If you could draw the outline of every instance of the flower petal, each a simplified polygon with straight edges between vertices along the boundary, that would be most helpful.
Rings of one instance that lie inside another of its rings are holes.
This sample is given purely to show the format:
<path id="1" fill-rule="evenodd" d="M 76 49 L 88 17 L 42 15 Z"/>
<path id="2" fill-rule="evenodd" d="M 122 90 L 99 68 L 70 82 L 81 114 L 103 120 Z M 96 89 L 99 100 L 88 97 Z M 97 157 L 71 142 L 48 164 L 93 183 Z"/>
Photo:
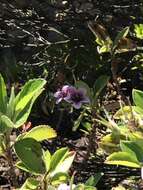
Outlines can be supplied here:
<path id="1" fill-rule="evenodd" d="M 61 91 L 59 89 L 55 94 L 54 92 L 54 97 L 57 98 L 59 98 L 61 95 Z"/>
<path id="2" fill-rule="evenodd" d="M 59 104 L 62 100 L 62 98 L 58 98 L 56 101 L 56 104 Z"/>
<path id="3" fill-rule="evenodd" d="M 84 97 L 84 99 L 80 102 L 85 103 L 90 103 L 90 99 L 88 97 Z"/>
<path id="4" fill-rule="evenodd" d="M 72 104 L 75 109 L 80 109 L 82 105 L 82 103 L 80 102 L 76 103 L 74 103 Z"/>

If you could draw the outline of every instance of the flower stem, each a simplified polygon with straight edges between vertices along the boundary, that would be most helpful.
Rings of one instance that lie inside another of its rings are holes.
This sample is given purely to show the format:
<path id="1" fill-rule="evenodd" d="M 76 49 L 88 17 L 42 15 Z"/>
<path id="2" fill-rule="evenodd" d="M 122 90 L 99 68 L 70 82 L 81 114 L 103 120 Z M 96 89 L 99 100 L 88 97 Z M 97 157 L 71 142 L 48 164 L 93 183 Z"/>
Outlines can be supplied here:
<path id="1" fill-rule="evenodd" d="M 6 141 L 6 158 L 8 162 L 9 167 L 10 167 L 9 171 L 11 180 L 14 187 L 17 187 L 18 186 L 17 179 L 16 181 L 17 177 L 15 171 L 15 167 L 14 166 L 12 154 L 11 150 L 10 141 L 10 133 L 6 133 L 5 137 Z"/>

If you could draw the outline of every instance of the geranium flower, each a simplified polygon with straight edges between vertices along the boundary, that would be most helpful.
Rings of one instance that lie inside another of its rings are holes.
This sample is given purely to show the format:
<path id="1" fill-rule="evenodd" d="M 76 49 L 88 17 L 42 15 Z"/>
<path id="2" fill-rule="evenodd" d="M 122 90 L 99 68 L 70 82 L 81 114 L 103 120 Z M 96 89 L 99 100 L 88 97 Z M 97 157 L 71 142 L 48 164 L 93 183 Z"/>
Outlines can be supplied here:
<path id="1" fill-rule="evenodd" d="M 67 97 L 66 101 L 69 101 L 67 102 L 72 103 L 73 107 L 77 109 L 79 109 L 82 105 L 84 103 L 89 103 L 90 101 L 88 97 L 86 95 L 86 90 L 82 88 L 78 88 L 80 89 L 75 89 L 70 92 L 70 96 Z"/>
<path id="2" fill-rule="evenodd" d="M 60 88 L 54 95 L 54 96 L 56 99 L 56 104 L 60 103 L 62 100 L 65 100 L 65 102 L 68 98 L 69 100 L 70 94 L 71 92 L 75 90 L 75 88 L 71 86 L 67 85 L 64 85 L 61 90 Z"/>

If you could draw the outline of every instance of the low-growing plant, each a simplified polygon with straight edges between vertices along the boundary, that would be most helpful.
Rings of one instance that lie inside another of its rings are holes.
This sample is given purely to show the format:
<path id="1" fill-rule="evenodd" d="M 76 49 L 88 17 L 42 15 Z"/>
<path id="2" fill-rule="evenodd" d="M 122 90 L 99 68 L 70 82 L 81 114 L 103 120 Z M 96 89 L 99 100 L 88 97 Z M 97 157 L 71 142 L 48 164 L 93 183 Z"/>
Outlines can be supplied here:
<path id="1" fill-rule="evenodd" d="M 143 144 L 143 104 L 142 105 L 143 97 L 143 91 L 133 89 L 132 95 L 133 101 L 133 107 L 132 105 L 126 106 L 121 106 L 121 107 L 115 114 L 112 118 L 108 116 L 108 121 L 104 120 L 106 119 L 96 120 L 103 124 L 107 126 L 109 134 L 108 134 L 101 139 L 100 146 L 107 154 L 111 154 L 107 157 L 105 163 L 109 164 L 126 166 L 128 167 L 141 168 L 141 171 L 143 170 L 143 154 L 142 150 Z M 143 172 L 141 172 L 141 174 L 142 178 L 143 176 Z"/>

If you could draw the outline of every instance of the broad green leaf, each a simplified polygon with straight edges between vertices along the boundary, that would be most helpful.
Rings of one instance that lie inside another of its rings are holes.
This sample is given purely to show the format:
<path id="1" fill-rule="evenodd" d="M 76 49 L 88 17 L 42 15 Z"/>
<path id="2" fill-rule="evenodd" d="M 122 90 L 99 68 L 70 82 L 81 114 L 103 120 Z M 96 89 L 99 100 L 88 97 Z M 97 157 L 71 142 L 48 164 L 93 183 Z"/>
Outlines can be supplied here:
<path id="1" fill-rule="evenodd" d="M 96 103 L 97 99 L 101 92 L 107 84 L 109 80 L 110 77 L 106 75 L 103 75 L 101 76 L 95 81 L 93 89 L 94 95 L 94 103 Z"/>
<path id="2" fill-rule="evenodd" d="M 6 113 L 7 107 L 7 95 L 6 86 L 3 78 L 1 74 L 0 75 L 0 112 L 4 114 Z"/>
<path id="3" fill-rule="evenodd" d="M 37 98 L 41 93 L 43 90 L 43 86 L 45 85 L 46 81 L 43 79 L 32 79 L 34 80 L 29 80 L 24 86 L 23 88 L 16 97 L 15 100 L 15 112 L 13 118 L 14 123 L 16 128 L 21 126 L 27 119 L 30 113 L 32 107 L 34 103 Z"/>
<path id="4" fill-rule="evenodd" d="M 12 119 L 13 117 L 15 106 L 15 96 L 14 87 L 12 87 L 11 90 L 11 92 L 9 100 L 7 107 L 7 116 Z"/>
<path id="5" fill-rule="evenodd" d="M 28 178 L 20 189 L 21 190 L 37 190 L 38 187 L 40 183 L 39 181 L 35 179 L 30 177 L 31 178 Z"/>
<path id="6" fill-rule="evenodd" d="M 20 110 L 24 109 L 24 108 L 33 97 L 39 90 L 41 90 L 46 83 L 47 82 L 43 79 L 32 79 L 34 80 L 29 80 L 23 87 L 22 89 L 16 97 L 16 106 L 15 108 L 16 112 Z"/>
<path id="7" fill-rule="evenodd" d="M 132 94 L 134 104 L 140 108 L 143 109 L 143 102 L 142 104 L 143 100 L 143 91 L 137 90 L 138 89 L 133 89 Z"/>
<path id="8" fill-rule="evenodd" d="M 13 130 L 11 129 L 14 128 L 14 124 L 6 115 L 2 115 L 1 117 L 0 115 L 0 132 L 3 133 L 9 130 Z"/>
<path id="9" fill-rule="evenodd" d="M 49 151 L 50 150 L 45 150 L 47 151 L 44 151 L 43 155 L 43 159 L 46 167 L 46 171 L 49 171 L 51 162 L 51 155 Z"/>
<path id="10" fill-rule="evenodd" d="M 126 27 L 118 33 L 113 43 L 113 47 L 112 48 L 113 50 L 117 47 L 119 42 L 122 38 L 126 37 L 129 31 L 129 27 Z"/>
<path id="11" fill-rule="evenodd" d="M 25 138 L 32 138 L 38 141 L 42 141 L 44 140 L 53 138 L 57 136 L 57 135 L 54 129 L 53 129 L 47 125 L 40 125 L 38 126 L 37 126 L 32 129 L 28 132 L 26 134 L 24 137 Z"/>
<path id="12" fill-rule="evenodd" d="M 40 143 L 39 143 L 34 139 L 30 138 L 26 138 L 18 141 L 14 144 L 14 148 L 16 153 L 19 158 L 24 164 L 26 167 L 30 169 L 36 173 L 37 173 L 41 174 L 46 172 L 46 168 L 42 158 L 43 154 L 42 149 Z"/>
<path id="13" fill-rule="evenodd" d="M 107 164 L 116 165 L 120 165 L 128 167 L 140 168 L 140 164 L 135 156 L 130 153 L 126 152 L 116 152 L 107 157 L 106 161 L 104 162 Z"/>
<path id="14" fill-rule="evenodd" d="M 61 148 L 58 150 L 52 155 L 50 167 L 50 172 L 54 172 L 54 173 L 53 175 L 56 173 L 53 171 L 55 171 L 58 166 L 62 163 L 68 154 L 69 151 L 68 148 Z"/>
<path id="15" fill-rule="evenodd" d="M 32 172 L 34 174 L 36 172 L 33 171 L 25 165 L 24 164 L 23 162 L 19 161 L 16 163 L 16 167 L 17 167 L 22 170 L 30 173 Z"/>
<path id="16" fill-rule="evenodd" d="M 122 151 L 125 152 L 132 154 L 132 158 L 133 156 L 134 154 L 134 156 L 139 162 L 143 162 L 143 148 L 142 148 L 135 143 L 137 142 L 129 141 L 121 141 L 120 144 Z"/>
<path id="17" fill-rule="evenodd" d="M 33 105 L 38 96 L 40 95 L 43 90 L 42 88 L 41 90 L 40 90 L 36 93 L 35 93 L 34 97 L 30 100 L 24 108 L 25 109 L 23 109 L 17 113 L 15 113 L 13 121 L 14 121 L 15 127 L 16 128 L 17 128 L 24 124 L 27 120 L 31 111 Z"/>
<path id="18" fill-rule="evenodd" d="M 139 114 L 143 115 L 143 108 L 137 107 L 139 106 L 134 106 L 134 111 Z"/>
<path id="19" fill-rule="evenodd" d="M 52 177 L 51 182 L 52 185 L 57 185 L 62 183 L 66 183 L 68 181 L 69 177 L 67 173 L 59 172 L 61 173 L 57 173 Z"/>
<path id="20" fill-rule="evenodd" d="M 93 177 L 93 175 L 90 177 L 89 178 L 86 182 L 85 185 L 88 186 L 96 186 L 99 181 L 103 175 L 103 174 L 99 172 L 100 173 L 96 173 Z"/>
<path id="21" fill-rule="evenodd" d="M 60 162 L 59 163 L 55 169 L 51 172 L 51 176 L 55 175 L 57 173 L 63 172 L 67 172 L 71 166 L 75 156 L 75 152 L 73 151 L 71 151 L 67 153 L 65 158 L 63 155 L 64 159 Z M 52 159 L 51 162 L 52 164 Z"/>

